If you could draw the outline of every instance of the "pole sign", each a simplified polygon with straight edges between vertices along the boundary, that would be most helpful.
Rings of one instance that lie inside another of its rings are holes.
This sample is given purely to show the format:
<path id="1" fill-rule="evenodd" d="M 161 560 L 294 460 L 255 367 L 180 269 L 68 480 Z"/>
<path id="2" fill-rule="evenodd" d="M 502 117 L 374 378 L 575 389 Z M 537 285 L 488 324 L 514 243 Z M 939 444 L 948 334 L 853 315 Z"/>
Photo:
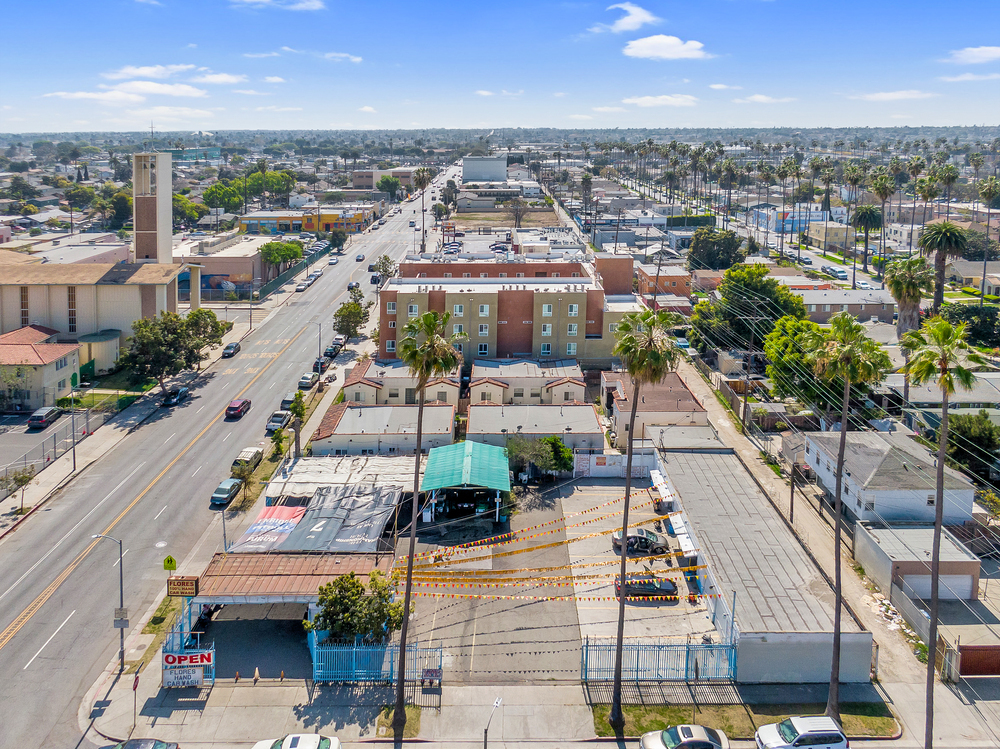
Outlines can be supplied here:
<path id="1" fill-rule="evenodd" d="M 167 595 L 174 597 L 194 597 L 198 595 L 199 585 L 199 576 L 170 576 L 167 582 Z"/>
<path id="2" fill-rule="evenodd" d="M 174 557 L 168 555 L 164 560 L 163 565 L 164 570 L 169 571 L 176 571 L 177 567 L 177 563 Z"/>
<path id="3" fill-rule="evenodd" d="M 162 674 L 162 688 L 168 688 L 201 687 L 204 681 L 204 669 L 200 667 L 163 669 Z"/>

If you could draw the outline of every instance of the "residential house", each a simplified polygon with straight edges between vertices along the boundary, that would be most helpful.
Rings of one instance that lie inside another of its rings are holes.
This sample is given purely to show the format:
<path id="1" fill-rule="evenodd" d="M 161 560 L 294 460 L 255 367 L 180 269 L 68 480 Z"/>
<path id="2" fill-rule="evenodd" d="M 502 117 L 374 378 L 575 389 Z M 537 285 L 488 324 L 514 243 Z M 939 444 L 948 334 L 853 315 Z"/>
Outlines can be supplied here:
<path id="1" fill-rule="evenodd" d="M 825 290 L 834 288 L 832 282 L 828 279 L 815 279 L 802 275 L 789 275 L 772 273 L 770 274 L 781 285 L 793 290 Z"/>
<path id="2" fill-rule="evenodd" d="M 716 289 L 724 276 L 725 271 L 704 269 L 696 269 L 692 271 L 692 285 L 695 290 L 703 292 L 709 292 Z"/>
<path id="3" fill-rule="evenodd" d="M 793 289 L 793 293 L 801 296 L 806 308 L 809 319 L 820 324 L 826 323 L 834 315 L 845 311 L 862 321 L 868 321 L 876 319 L 881 322 L 892 323 L 895 311 L 895 301 L 888 291 L 880 290 L 855 290 L 847 289 L 805 290 Z"/>
<path id="4" fill-rule="evenodd" d="M 416 432 L 419 407 L 411 405 L 364 405 L 346 401 L 331 405 L 311 439 L 313 455 L 412 455 L 416 448 Z M 435 403 L 424 406 L 420 452 L 424 453 L 435 447 L 453 443 L 456 407 L 452 405 Z"/>
<path id="5" fill-rule="evenodd" d="M 417 380 L 411 374 L 407 365 L 399 359 L 384 361 L 367 359 L 345 371 L 344 392 L 344 402 L 372 405 L 414 405 L 418 401 Z M 425 398 L 427 403 L 444 403 L 458 408 L 460 387 L 460 369 L 456 369 L 445 377 L 431 379 L 427 384 Z"/>
<path id="6" fill-rule="evenodd" d="M 842 250 L 849 245 L 853 246 L 855 238 L 855 230 L 849 226 L 830 221 L 810 223 L 806 231 L 807 242 L 810 246 L 825 250 Z"/>
<path id="7" fill-rule="evenodd" d="M 648 265 L 639 264 L 636 269 L 636 273 L 638 281 L 638 293 L 642 295 L 653 294 L 655 289 L 657 293 L 689 297 L 691 293 L 691 273 L 681 265 L 672 264 Z"/>
<path id="8" fill-rule="evenodd" d="M 968 286 L 979 288 L 983 276 L 984 266 L 983 261 L 969 261 L 957 260 L 949 260 L 946 266 L 946 278 L 963 286 Z M 1000 276 L 1000 261 L 987 261 L 985 269 L 987 276 Z M 995 293 L 988 290 L 987 293 Z"/>
<path id="9" fill-rule="evenodd" d="M 594 405 L 584 403 L 541 405 L 505 405 L 479 402 L 470 404 L 466 436 L 468 440 L 505 447 L 508 437 L 518 434 L 533 439 L 558 435 L 566 445 L 573 449 L 604 448 L 604 433 Z"/>
<path id="10" fill-rule="evenodd" d="M 61 398 L 69 396 L 73 388 L 79 384 L 80 343 L 58 341 L 59 331 L 40 325 L 29 325 L 0 335 L 0 370 L 4 387 L 7 391 L 3 400 L 6 408 L 31 411 L 44 406 L 53 406 Z"/>
<path id="11" fill-rule="evenodd" d="M 640 400 L 636 413 L 636 434 L 642 435 L 647 427 L 672 425 L 703 426 L 708 424 L 707 411 L 676 373 L 668 373 L 660 383 L 645 385 L 640 390 Z M 601 376 L 602 405 L 611 422 L 611 430 L 615 435 L 613 441 L 614 447 L 627 448 L 630 433 L 628 428 L 631 415 L 633 386 L 628 374 L 620 371 L 602 371 Z"/>
<path id="12" fill-rule="evenodd" d="M 586 387 L 580 367 L 573 358 L 549 361 L 524 359 L 504 360 L 477 359 L 473 365 L 470 386 L 470 404 L 485 402 L 521 405 L 538 404 L 554 404 L 586 401 Z"/>

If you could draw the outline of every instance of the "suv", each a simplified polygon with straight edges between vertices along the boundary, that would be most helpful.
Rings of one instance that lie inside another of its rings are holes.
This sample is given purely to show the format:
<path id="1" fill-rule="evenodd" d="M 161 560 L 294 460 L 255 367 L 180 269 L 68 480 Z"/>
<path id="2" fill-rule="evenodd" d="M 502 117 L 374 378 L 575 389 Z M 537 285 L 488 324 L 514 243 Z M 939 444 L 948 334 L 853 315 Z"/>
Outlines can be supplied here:
<path id="1" fill-rule="evenodd" d="M 189 393 L 189 389 L 186 387 L 178 387 L 170 390 L 164 398 L 161 404 L 162 406 L 166 407 L 178 405 L 182 401 L 188 397 Z"/>
<path id="2" fill-rule="evenodd" d="M 645 574 L 634 576 L 625 576 L 625 598 L 654 598 L 677 599 L 678 593 L 678 586 L 674 581 Z M 615 579 L 615 592 L 617 598 L 621 595 L 621 584 L 620 579 Z"/>
<path id="3" fill-rule="evenodd" d="M 669 551 L 669 543 L 666 537 L 643 528 L 633 528 L 628 531 L 626 544 L 628 551 L 647 551 L 653 554 L 663 554 Z M 619 549 L 622 544 L 621 540 L 622 536 L 621 531 L 617 530 L 612 535 L 612 544 L 615 549 Z"/>
<path id="4" fill-rule="evenodd" d="M 251 404 L 251 400 L 247 399 L 236 399 L 231 401 L 227 407 L 225 413 L 226 418 L 240 418 L 250 410 Z"/>
<path id="5" fill-rule="evenodd" d="M 792 747 L 807 746 L 817 749 L 849 749 L 849 742 L 838 724 L 832 718 L 825 716 L 811 716 L 807 717 L 791 717 L 779 723 L 763 725 L 755 732 L 755 741 L 758 749 L 791 749 Z"/>
<path id="6" fill-rule="evenodd" d="M 332 362 L 330 358 L 323 356 L 315 360 L 313 364 L 313 372 L 321 374 L 325 373 L 329 368 Z"/>
<path id="7" fill-rule="evenodd" d="M 56 421 L 62 413 L 62 409 L 55 407 L 44 407 L 37 410 L 30 415 L 27 424 L 27 429 L 43 429 Z"/>
<path id="8" fill-rule="evenodd" d="M 342 347 L 346 345 L 348 340 L 346 336 L 342 334 L 338 334 L 334 336 L 333 341 L 331 345 L 336 345 Z"/>

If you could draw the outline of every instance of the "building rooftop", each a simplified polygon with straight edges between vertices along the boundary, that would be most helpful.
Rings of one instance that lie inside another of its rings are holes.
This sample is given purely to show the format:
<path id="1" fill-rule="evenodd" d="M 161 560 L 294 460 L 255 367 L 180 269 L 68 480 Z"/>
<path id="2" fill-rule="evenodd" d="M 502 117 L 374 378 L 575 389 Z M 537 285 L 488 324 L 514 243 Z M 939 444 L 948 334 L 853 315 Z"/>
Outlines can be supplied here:
<path id="1" fill-rule="evenodd" d="M 874 290 L 828 289 L 830 290 L 793 290 L 793 292 L 801 296 L 805 304 L 846 304 L 850 305 L 873 304 L 882 304 L 895 305 L 895 301 L 888 291 Z"/>
<path id="2" fill-rule="evenodd" d="M 949 396 L 949 404 L 972 404 L 995 405 L 1000 403 L 1000 372 L 977 372 L 971 391 L 959 388 Z M 915 405 L 926 404 L 942 404 L 941 393 L 937 380 L 930 380 L 918 386 L 911 382 L 909 388 L 909 402 Z M 884 380 L 883 387 L 903 393 L 904 381 L 904 374 L 890 374 Z"/>
<path id="3" fill-rule="evenodd" d="M 861 523 L 883 551 L 895 562 L 929 562 L 932 554 L 934 527 L 930 524 L 899 524 L 869 523 Z M 979 558 L 965 547 L 946 527 L 941 535 L 940 556 L 941 561 L 969 561 L 978 562 Z"/>
<path id="4" fill-rule="evenodd" d="M 402 379 L 409 382 L 415 379 L 411 373 L 407 364 L 401 360 L 378 360 L 366 359 L 349 370 L 345 377 L 344 386 L 355 384 L 363 381 L 381 388 L 384 381 Z M 460 367 L 456 367 L 446 378 L 438 378 L 429 381 L 427 385 L 447 382 L 456 386 L 459 386 Z"/>
<path id="5" fill-rule="evenodd" d="M 35 324 L 23 327 L 0 335 L 0 344 L 32 344 L 41 343 L 54 336 L 58 335 L 60 331 L 41 325 Z"/>
<path id="6" fill-rule="evenodd" d="M 649 277 L 654 278 L 658 275 L 662 278 L 675 276 L 680 277 L 689 278 L 692 274 L 681 265 L 677 264 L 663 264 L 658 267 L 656 264 L 641 264 L 636 267 Z"/>
<path id="7" fill-rule="evenodd" d="M 476 434 L 502 434 L 505 428 L 507 434 L 544 435 L 565 433 L 568 429 L 572 434 L 603 434 L 595 407 L 591 404 L 576 403 L 563 405 L 509 405 L 477 403 L 470 405 L 467 432 L 469 439 L 475 439 Z"/>
<path id="8" fill-rule="evenodd" d="M 7 366 L 43 366 L 56 361 L 80 349 L 80 344 L 57 343 L 9 344 L 0 341 L 0 365 Z"/>
<path id="9" fill-rule="evenodd" d="M 637 312 L 645 309 L 635 294 L 624 294 L 622 295 L 606 295 L 605 300 L 604 311 L 622 313 Z"/>
<path id="10" fill-rule="evenodd" d="M 145 263 L 141 264 L 112 263 L 70 264 L 47 263 L 24 265 L 0 265 L 0 283 L 7 285 L 125 285 L 166 284 L 178 276 L 183 268 L 180 264 Z"/>
<path id="11" fill-rule="evenodd" d="M 667 374 L 660 383 L 644 385 L 641 390 L 638 411 L 643 413 L 662 412 L 702 412 L 706 410 L 698 401 L 679 376 L 672 372 Z M 620 410 L 624 411 L 632 409 L 630 399 L 633 392 L 633 386 L 629 377 L 625 372 L 601 372 L 602 387 L 615 387 L 614 397 Z"/>
<path id="12" fill-rule="evenodd" d="M 498 360 L 476 359 L 473 364 L 471 378 L 473 382 L 482 378 L 490 378 L 500 380 L 523 378 L 541 379 L 546 378 L 552 379 L 571 378 L 583 379 L 583 372 L 575 359 L 547 360 L 514 359 Z"/>
<path id="13" fill-rule="evenodd" d="M 575 278 L 510 278 L 506 279 L 492 278 L 481 279 L 477 278 L 390 278 L 384 288 L 388 290 L 398 290 L 401 294 L 410 291 L 425 291 L 436 290 L 451 293 L 497 293 L 507 290 L 525 290 L 539 292 L 566 293 L 583 293 L 597 287 L 596 280 L 586 276 Z M 629 299 L 635 299 L 630 294 Z"/>
<path id="14" fill-rule="evenodd" d="M 344 435 L 377 434 L 415 434 L 419 407 L 415 405 L 356 405 L 352 403 L 344 402 L 330 407 L 311 439 L 314 441 L 327 438 L 335 434 Z M 424 410 L 422 428 L 423 434 L 447 434 L 452 432 L 454 418 L 454 406 L 443 404 L 427 404 Z"/>

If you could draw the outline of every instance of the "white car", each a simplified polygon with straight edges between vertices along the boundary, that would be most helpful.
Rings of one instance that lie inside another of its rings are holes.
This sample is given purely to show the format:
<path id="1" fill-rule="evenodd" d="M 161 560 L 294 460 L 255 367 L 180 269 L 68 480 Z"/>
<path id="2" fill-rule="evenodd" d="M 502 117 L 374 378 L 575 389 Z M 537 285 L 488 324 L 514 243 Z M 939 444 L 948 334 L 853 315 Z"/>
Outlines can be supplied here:
<path id="1" fill-rule="evenodd" d="M 808 746 L 817 749 L 849 749 L 849 743 L 839 725 L 832 718 L 825 716 L 811 716 L 807 717 L 791 717 L 779 723 L 763 725 L 755 732 L 755 741 L 758 749 L 793 749 L 793 747 Z"/>
<path id="2" fill-rule="evenodd" d="M 867 282 L 863 281 L 859 281 L 857 284 L 857 289 L 868 290 L 872 290 L 872 286 Z"/>
<path id="3" fill-rule="evenodd" d="M 337 258 L 333 258 L 328 261 L 328 265 L 333 266 L 338 265 L 339 261 L 339 259 Z"/>
<path id="4" fill-rule="evenodd" d="M 337 738 L 330 738 L 315 734 L 290 734 L 281 739 L 260 741 L 253 744 L 253 749 L 341 749 L 341 741 Z"/>

